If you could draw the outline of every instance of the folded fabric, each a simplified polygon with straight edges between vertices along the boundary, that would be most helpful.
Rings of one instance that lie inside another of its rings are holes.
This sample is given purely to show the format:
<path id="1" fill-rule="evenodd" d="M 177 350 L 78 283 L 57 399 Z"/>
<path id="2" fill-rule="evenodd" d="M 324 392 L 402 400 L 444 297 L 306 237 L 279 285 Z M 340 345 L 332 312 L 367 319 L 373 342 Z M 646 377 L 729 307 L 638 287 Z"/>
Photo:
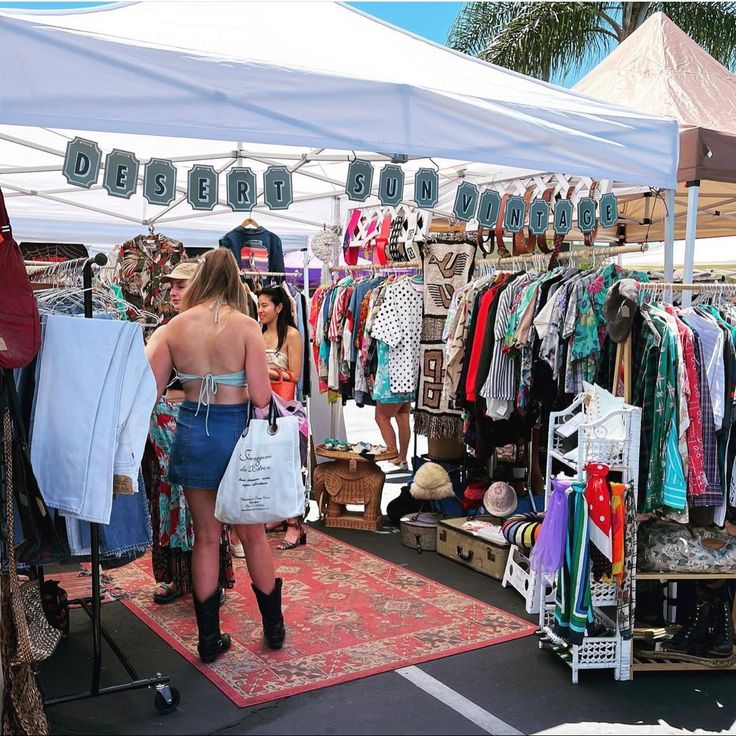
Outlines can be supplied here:
<path id="1" fill-rule="evenodd" d="M 134 552 L 141 552 L 152 545 L 152 532 L 150 511 L 144 485 L 142 472 L 139 472 L 136 482 L 136 493 L 131 495 L 115 494 L 112 504 L 110 524 L 100 526 L 100 558 L 119 558 Z M 91 538 L 90 523 L 74 518 L 66 518 L 68 543 L 73 556 L 87 556 L 91 554 Z"/>
<path id="2" fill-rule="evenodd" d="M 39 363 L 31 458 L 41 491 L 48 506 L 58 509 L 67 517 L 105 524 L 109 523 L 113 496 L 113 475 L 128 477 L 133 488 L 137 488 L 138 471 L 144 451 L 150 417 L 156 398 L 156 384 L 145 355 L 141 326 L 135 323 L 49 315 L 46 320 Z"/>

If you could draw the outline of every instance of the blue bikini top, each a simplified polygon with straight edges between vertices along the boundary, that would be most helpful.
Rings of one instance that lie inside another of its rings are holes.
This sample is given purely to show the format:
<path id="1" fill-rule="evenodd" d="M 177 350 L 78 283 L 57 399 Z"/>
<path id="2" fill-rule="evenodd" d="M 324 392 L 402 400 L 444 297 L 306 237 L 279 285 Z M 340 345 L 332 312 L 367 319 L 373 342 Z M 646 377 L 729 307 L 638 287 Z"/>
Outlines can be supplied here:
<path id="1" fill-rule="evenodd" d="M 243 387 L 247 386 L 246 374 L 244 370 L 233 373 L 217 375 L 210 373 L 203 376 L 176 372 L 177 377 L 183 383 L 199 380 L 201 381 L 199 396 L 195 416 L 197 416 L 203 403 L 206 407 L 205 427 L 207 436 L 209 436 L 208 427 L 209 406 L 212 396 L 216 395 L 218 385 L 226 385 L 236 387 Z"/>

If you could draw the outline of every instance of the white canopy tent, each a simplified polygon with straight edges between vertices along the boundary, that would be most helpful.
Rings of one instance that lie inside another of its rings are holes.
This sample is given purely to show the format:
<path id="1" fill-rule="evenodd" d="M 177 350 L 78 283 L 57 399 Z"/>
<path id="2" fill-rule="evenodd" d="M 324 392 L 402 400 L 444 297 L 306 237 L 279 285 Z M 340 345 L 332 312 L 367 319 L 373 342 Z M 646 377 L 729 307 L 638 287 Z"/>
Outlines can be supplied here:
<path id="1" fill-rule="evenodd" d="M 355 155 L 373 160 L 377 170 L 398 153 L 406 157 L 406 199 L 411 199 L 414 171 L 423 165 L 438 168 L 444 193 L 438 208 L 448 210 L 460 179 L 504 189 L 513 179 L 535 177 L 543 188 L 548 175 L 563 175 L 557 181 L 561 191 L 572 181 L 603 180 L 605 188 L 627 184 L 673 189 L 677 167 L 678 133 L 676 122 L 657 115 L 636 112 L 519 75 L 421 39 L 336 2 L 221 2 L 120 3 L 82 11 L 0 11 L 0 45 L 3 49 L 3 80 L 0 91 L 0 181 L 18 236 L 73 241 L 108 238 L 109 245 L 149 224 L 174 235 L 184 231 L 209 241 L 243 219 L 225 205 L 224 176 L 220 176 L 220 203 L 213 212 L 194 212 L 185 200 L 186 172 L 193 162 L 210 163 L 223 174 L 233 165 L 251 166 L 258 174 L 271 164 L 286 164 L 294 173 L 295 203 L 285 212 L 272 212 L 259 202 L 254 215 L 260 223 L 302 246 L 305 235 L 338 217 L 348 163 Z M 111 198 L 99 185 L 88 190 L 68 186 L 61 172 L 66 141 L 78 134 L 96 141 L 105 153 L 115 148 L 134 152 L 143 163 L 148 157 L 171 158 L 178 167 L 179 197 L 167 208 L 149 205 L 138 191 L 130 200 Z"/>

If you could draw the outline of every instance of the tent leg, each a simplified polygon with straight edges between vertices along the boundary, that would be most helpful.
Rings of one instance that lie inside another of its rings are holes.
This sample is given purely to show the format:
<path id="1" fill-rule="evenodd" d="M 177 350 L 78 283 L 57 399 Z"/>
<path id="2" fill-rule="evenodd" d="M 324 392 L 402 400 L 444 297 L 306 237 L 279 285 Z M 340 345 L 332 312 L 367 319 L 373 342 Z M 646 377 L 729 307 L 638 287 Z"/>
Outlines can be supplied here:
<path id="1" fill-rule="evenodd" d="M 664 277 L 665 282 L 672 283 L 674 270 L 674 244 L 675 222 L 675 192 L 672 188 L 665 191 L 665 204 L 666 208 L 665 221 Z M 671 302 L 672 298 L 671 292 L 665 296 L 666 300 Z"/>
<path id="2" fill-rule="evenodd" d="M 694 250 L 697 227 L 698 205 L 700 184 L 700 180 L 687 181 L 688 195 L 688 205 L 686 221 L 686 236 L 684 260 L 683 283 L 693 283 L 694 258 Z M 690 306 L 691 300 L 691 292 L 687 291 L 682 293 L 682 303 L 684 307 Z"/>

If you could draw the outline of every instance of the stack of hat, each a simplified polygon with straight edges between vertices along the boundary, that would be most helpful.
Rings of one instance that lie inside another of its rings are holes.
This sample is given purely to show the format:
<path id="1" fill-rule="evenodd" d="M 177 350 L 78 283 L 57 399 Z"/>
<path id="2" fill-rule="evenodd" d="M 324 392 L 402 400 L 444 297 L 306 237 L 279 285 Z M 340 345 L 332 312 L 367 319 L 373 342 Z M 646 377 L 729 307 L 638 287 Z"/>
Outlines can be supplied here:
<path id="1" fill-rule="evenodd" d="M 455 494 L 448 472 L 440 465 L 432 462 L 426 462 L 417 470 L 410 488 L 410 493 L 415 499 L 428 500 L 438 500 L 451 497 Z"/>

